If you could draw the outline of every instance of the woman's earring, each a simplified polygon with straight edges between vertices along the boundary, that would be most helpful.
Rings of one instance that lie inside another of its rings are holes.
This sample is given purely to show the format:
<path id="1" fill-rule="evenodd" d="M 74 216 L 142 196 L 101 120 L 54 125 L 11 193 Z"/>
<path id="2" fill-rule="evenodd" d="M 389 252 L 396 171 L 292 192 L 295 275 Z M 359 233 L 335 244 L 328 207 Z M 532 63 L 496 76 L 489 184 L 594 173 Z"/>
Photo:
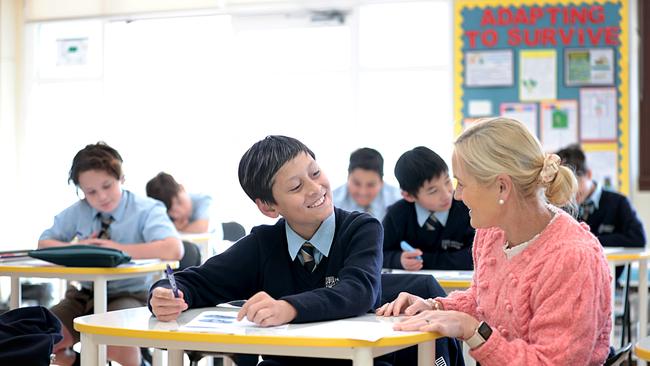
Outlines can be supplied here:
<path id="1" fill-rule="evenodd" d="M 504 204 L 504 200 L 503 199 L 499 199 L 498 202 L 499 205 L 503 205 Z"/>

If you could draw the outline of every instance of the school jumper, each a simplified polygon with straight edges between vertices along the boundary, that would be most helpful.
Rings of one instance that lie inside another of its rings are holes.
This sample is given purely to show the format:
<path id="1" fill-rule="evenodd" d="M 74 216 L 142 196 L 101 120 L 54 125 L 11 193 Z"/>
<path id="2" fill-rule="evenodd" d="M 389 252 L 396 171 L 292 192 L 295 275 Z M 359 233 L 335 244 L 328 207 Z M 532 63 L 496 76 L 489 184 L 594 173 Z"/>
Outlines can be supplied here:
<path id="1" fill-rule="evenodd" d="M 416 204 L 402 199 L 389 207 L 383 222 L 384 230 L 384 268 L 402 269 L 400 258 L 402 251 L 400 247 L 400 242 L 405 241 L 415 248 L 423 250 L 423 269 L 458 270 L 469 270 L 473 268 L 471 249 L 475 230 L 470 226 L 468 209 L 461 201 L 453 200 L 444 226 L 438 224 L 434 230 L 428 230 L 422 219 L 418 219 Z"/>
<path id="2" fill-rule="evenodd" d="M 597 236 L 600 242 L 603 246 L 624 247 L 637 247 L 644 248 L 646 240 L 643 224 L 639 220 L 635 211 L 626 197 L 616 192 L 603 190 L 598 183 L 596 189 L 586 201 L 591 201 L 594 206 L 594 210 L 587 217 L 586 223 L 588 224 L 592 233 Z"/>
<path id="3" fill-rule="evenodd" d="M 602 365 L 609 352 L 609 335 L 611 327 L 611 277 L 602 247 L 585 224 L 581 224 L 559 209 L 549 208 L 556 213 L 549 225 L 520 252 L 508 258 L 505 248 L 505 233 L 499 228 L 477 229 L 473 250 L 475 270 L 471 287 L 464 291 L 455 291 L 445 298 L 437 298 L 446 310 L 462 311 L 489 324 L 493 332 L 486 342 L 469 353 L 483 366 L 520 365 Z"/>

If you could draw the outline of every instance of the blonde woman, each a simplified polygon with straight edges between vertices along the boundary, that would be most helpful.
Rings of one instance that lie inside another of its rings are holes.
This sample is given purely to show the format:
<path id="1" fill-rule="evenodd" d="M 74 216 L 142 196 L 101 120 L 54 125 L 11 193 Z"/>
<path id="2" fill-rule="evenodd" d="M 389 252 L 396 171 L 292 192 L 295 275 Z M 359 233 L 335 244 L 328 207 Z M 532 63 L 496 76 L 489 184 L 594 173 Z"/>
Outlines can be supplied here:
<path id="1" fill-rule="evenodd" d="M 456 141 L 452 161 L 454 174 L 457 180 L 455 198 L 464 202 L 470 210 L 471 224 L 476 230 L 473 252 L 475 272 L 471 287 L 465 291 L 452 293 L 446 298 L 424 299 L 402 292 L 396 300 L 379 308 L 376 314 L 388 316 L 403 314 L 410 316 L 394 327 L 399 330 L 435 331 L 445 336 L 463 339 L 471 349 L 470 353 L 482 366 L 507 365 L 602 365 L 608 355 L 611 324 L 611 278 L 601 246 L 585 224 L 580 224 L 559 208 L 572 200 L 577 188 L 576 178 L 568 168 L 561 166 L 559 157 L 554 154 L 544 154 L 539 143 L 519 121 L 503 118 L 485 120 L 463 133 Z"/>

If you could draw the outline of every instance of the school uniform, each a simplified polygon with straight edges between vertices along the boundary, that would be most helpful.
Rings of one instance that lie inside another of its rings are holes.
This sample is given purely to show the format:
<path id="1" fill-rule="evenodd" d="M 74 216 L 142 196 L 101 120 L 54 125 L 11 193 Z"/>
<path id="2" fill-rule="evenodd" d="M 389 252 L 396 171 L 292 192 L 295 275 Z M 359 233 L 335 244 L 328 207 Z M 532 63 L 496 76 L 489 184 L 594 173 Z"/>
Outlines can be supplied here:
<path id="1" fill-rule="evenodd" d="M 178 289 L 182 291 L 189 308 L 211 307 L 227 301 L 249 298 L 261 290 L 278 300 L 285 300 L 296 309 L 297 316 L 291 323 L 302 323 L 338 319 L 362 315 L 380 306 L 381 292 L 381 270 L 382 258 L 381 243 L 383 231 L 379 221 L 367 214 L 345 211 L 335 208 L 333 214 L 323 222 L 309 242 L 314 246 L 313 258 L 315 265 L 311 273 L 303 264 L 305 260 L 300 249 L 306 241 L 293 231 L 285 220 L 281 218 L 275 225 L 263 225 L 253 228 L 250 234 L 240 240 L 223 253 L 211 258 L 199 267 L 191 267 L 175 275 Z M 169 288 L 168 280 L 161 280 L 154 284 L 151 289 L 160 286 Z M 287 363 L 295 362 L 296 358 L 269 357 Z M 302 364 L 313 364 L 314 359 L 304 359 Z"/>
<path id="2" fill-rule="evenodd" d="M 173 224 L 167 215 L 166 209 L 162 202 L 146 197 L 136 195 L 126 190 L 122 190 L 120 202 L 115 210 L 109 213 L 101 213 L 88 204 L 85 199 L 77 202 L 55 216 L 53 226 L 42 233 L 39 240 L 51 239 L 65 242 L 69 242 L 76 238 L 80 240 L 88 238 L 92 235 L 99 233 L 102 228 L 102 218 L 110 216 L 113 220 L 110 224 L 110 240 L 123 244 L 143 243 L 165 239 L 171 237 L 180 238 Z M 108 305 L 108 310 L 114 310 L 124 308 L 128 306 L 142 306 L 146 300 L 147 289 L 154 277 L 150 276 L 121 280 L 109 281 L 107 285 Z M 71 287 L 66 293 L 66 299 L 51 309 L 68 328 L 78 340 L 78 333 L 72 329 L 72 321 L 74 317 L 92 313 L 92 283 L 83 281 L 81 291 Z"/>
<path id="3" fill-rule="evenodd" d="M 381 221 L 384 217 L 388 206 L 389 206 L 401 198 L 401 190 L 384 182 L 382 188 L 370 205 L 366 207 L 358 204 L 350 195 L 348 190 L 347 183 L 337 188 L 333 192 L 333 202 L 336 207 L 349 211 L 356 211 L 369 213 Z"/>
<path id="4" fill-rule="evenodd" d="M 199 220 L 206 220 L 210 218 L 210 206 L 212 202 L 211 196 L 203 194 L 191 194 L 190 192 L 189 196 L 192 204 L 192 212 L 189 221 L 190 223 Z"/>
<path id="5" fill-rule="evenodd" d="M 431 212 L 416 203 L 412 203 L 402 199 L 389 207 L 383 222 L 384 230 L 384 268 L 402 269 L 400 258 L 403 251 L 400 246 L 401 241 L 405 241 L 415 248 L 423 250 L 423 269 L 458 270 L 471 270 L 473 267 L 471 249 L 475 230 L 470 225 L 468 208 L 460 201 L 452 200 L 451 208 L 447 211 L 433 213 L 434 223 L 430 221 Z"/>
<path id="6" fill-rule="evenodd" d="M 595 235 L 603 246 L 624 247 L 644 247 L 646 242 L 645 232 L 643 225 L 637 216 L 628 199 L 624 196 L 616 192 L 603 190 L 601 185 L 596 182 L 596 188 L 592 194 L 580 205 L 580 219 L 588 224 L 591 232 Z"/>

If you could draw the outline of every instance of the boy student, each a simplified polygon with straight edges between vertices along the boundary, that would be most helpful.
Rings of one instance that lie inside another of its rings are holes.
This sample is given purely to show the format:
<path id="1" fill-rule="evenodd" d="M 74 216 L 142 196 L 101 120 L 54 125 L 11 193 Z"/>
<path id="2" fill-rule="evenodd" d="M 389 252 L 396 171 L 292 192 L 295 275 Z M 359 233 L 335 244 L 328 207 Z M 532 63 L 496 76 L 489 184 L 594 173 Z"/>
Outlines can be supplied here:
<path id="1" fill-rule="evenodd" d="M 167 213 L 174 223 L 178 231 L 188 233 L 203 233 L 209 230 L 210 207 L 212 199 L 209 195 L 195 194 L 191 194 L 186 191 L 183 185 L 179 184 L 170 174 L 160 172 L 146 184 L 146 195 L 163 202 L 167 209 Z"/>
<path id="2" fill-rule="evenodd" d="M 38 243 L 39 248 L 66 246 L 76 239 L 78 243 L 113 248 L 127 252 L 133 259 L 158 258 L 166 260 L 177 260 L 182 257 L 183 248 L 177 232 L 166 214 L 163 204 L 150 198 L 139 196 L 121 188 L 125 178 L 122 172 L 122 159 L 119 152 L 102 142 L 85 146 L 75 155 L 69 174 L 69 182 L 73 182 L 85 197 L 55 216 L 53 226 L 42 233 Z M 63 340 L 55 345 L 56 363 L 62 365 L 79 363 L 80 358 L 67 350 L 79 340 L 79 333 L 73 329 L 73 319 L 93 312 L 93 293 L 90 283 L 82 283 L 82 289 L 71 287 L 67 290 L 65 299 L 51 309 L 63 324 Z M 108 282 L 108 311 L 146 305 L 148 278 L 137 278 Z M 110 346 L 108 350 L 108 358 L 126 366 L 141 365 L 139 348 Z"/>
<path id="3" fill-rule="evenodd" d="M 333 192 L 333 200 L 336 207 L 349 211 L 357 211 L 369 213 L 381 220 L 385 215 L 387 207 L 401 198 L 399 189 L 383 182 L 383 170 L 384 160 L 380 153 L 376 150 L 369 148 L 361 148 L 354 151 L 350 156 L 347 183 L 337 188 Z"/>
<path id="4" fill-rule="evenodd" d="M 586 163 L 585 154 L 577 144 L 573 144 L 557 152 L 561 159 L 563 164 L 573 168 L 578 179 L 578 192 L 575 199 L 579 205 L 579 212 L 578 219 L 587 223 L 592 233 L 599 239 L 600 243 L 604 246 L 645 247 L 646 240 L 644 228 L 627 198 L 621 194 L 603 189 L 600 183 L 592 180 L 592 172 Z"/>
<path id="5" fill-rule="evenodd" d="M 439 155 L 426 147 L 420 146 L 402 154 L 395 165 L 395 175 L 400 185 L 403 199 L 390 206 L 383 221 L 384 231 L 384 267 L 414 271 L 422 269 L 442 269 L 471 270 L 473 266 L 471 249 L 475 230 L 470 226 L 469 209 L 460 201 L 453 199 L 453 188 L 447 165 Z M 401 245 L 402 240 L 410 245 L 414 250 L 403 249 Z"/>
<path id="6" fill-rule="evenodd" d="M 364 213 L 349 212 L 333 207 L 329 181 L 316 162 L 314 153 L 298 140 L 283 136 L 269 136 L 254 144 L 243 156 L 239 165 L 239 181 L 246 194 L 253 200 L 263 215 L 273 218 L 283 217 L 274 225 L 264 225 L 253 228 L 250 234 L 240 240 L 222 254 L 211 258 L 200 267 L 192 267 L 175 274 L 179 297 L 175 298 L 167 280 L 161 280 L 151 287 L 149 304 L 152 312 L 160 321 L 175 320 L 181 312 L 189 308 L 208 307 L 231 300 L 248 299 L 238 314 L 238 319 L 246 318 L 262 326 L 273 326 L 288 323 L 302 323 L 358 316 L 376 308 L 380 301 L 380 287 L 382 227 L 377 220 Z M 336 364 L 341 361 L 306 359 L 272 356 L 264 359 L 265 365 L 292 364 Z"/>

